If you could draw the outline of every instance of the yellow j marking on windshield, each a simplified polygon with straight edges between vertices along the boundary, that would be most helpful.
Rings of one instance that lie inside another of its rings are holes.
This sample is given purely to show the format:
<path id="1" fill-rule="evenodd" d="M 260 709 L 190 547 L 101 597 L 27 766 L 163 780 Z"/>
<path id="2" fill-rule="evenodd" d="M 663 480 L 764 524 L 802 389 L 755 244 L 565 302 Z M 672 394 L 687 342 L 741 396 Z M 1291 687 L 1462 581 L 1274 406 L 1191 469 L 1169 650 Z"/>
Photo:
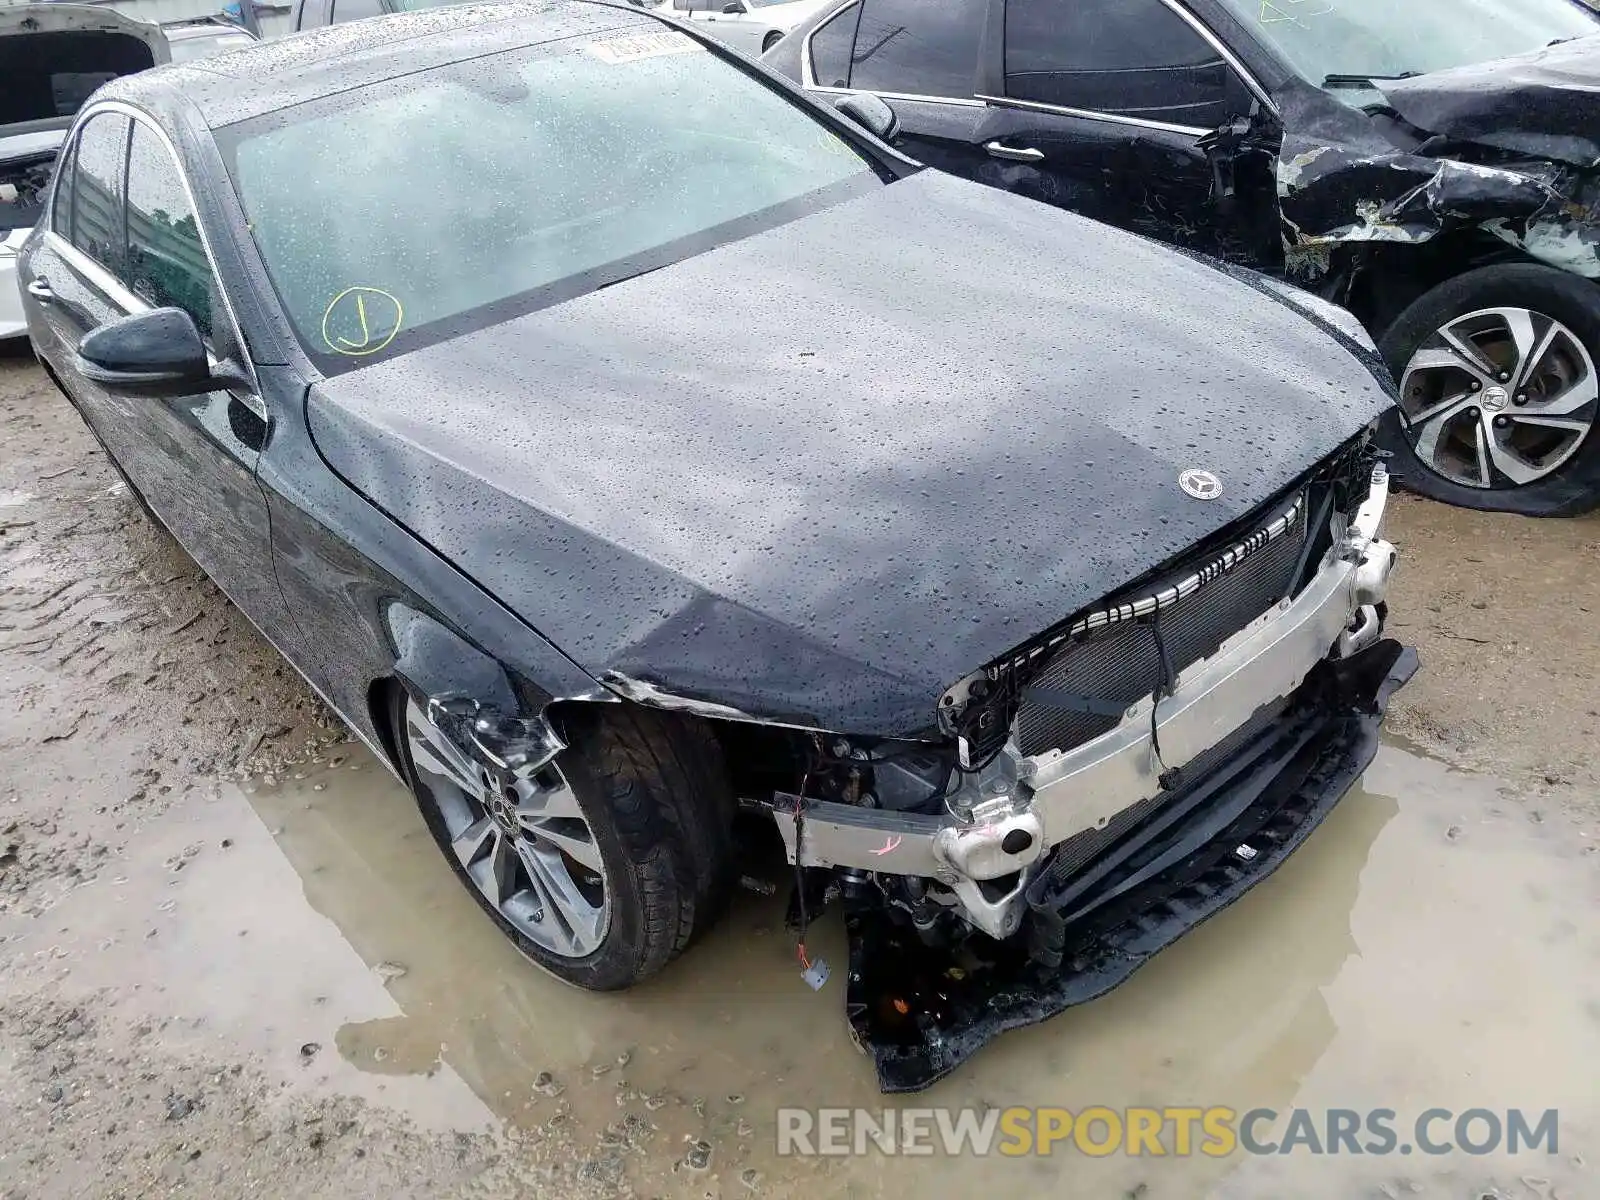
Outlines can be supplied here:
<path id="1" fill-rule="evenodd" d="M 321 330 L 324 343 L 332 352 L 352 356 L 365 356 L 380 352 L 392 342 L 400 330 L 404 317 L 403 308 L 398 298 L 382 289 L 363 286 L 346 288 L 331 300 L 324 313 Z"/>

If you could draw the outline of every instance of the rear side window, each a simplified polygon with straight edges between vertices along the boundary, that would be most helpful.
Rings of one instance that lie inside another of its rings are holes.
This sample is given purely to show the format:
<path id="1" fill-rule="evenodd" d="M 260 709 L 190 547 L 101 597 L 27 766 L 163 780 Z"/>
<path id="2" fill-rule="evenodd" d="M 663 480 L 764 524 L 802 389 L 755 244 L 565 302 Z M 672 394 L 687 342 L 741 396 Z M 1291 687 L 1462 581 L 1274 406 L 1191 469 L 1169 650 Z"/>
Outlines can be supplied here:
<path id="1" fill-rule="evenodd" d="M 131 291 L 154 307 L 176 306 L 188 312 L 209 341 L 212 334 L 211 306 L 212 275 L 196 219 L 177 166 L 167 148 L 148 127 L 135 122 L 129 156 L 127 182 L 127 217 L 128 257 L 125 279 Z"/>
<path id="2" fill-rule="evenodd" d="M 1161 0 L 1007 0 L 1004 44 L 1006 93 L 1011 98 L 1210 129 L 1224 122 L 1229 70 L 1217 50 Z"/>
<path id="3" fill-rule="evenodd" d="M 810 43 L 811 65 L 815 83 L 821 87 L 848 88 L 851 66 L 851 58 L 861 12 L 861 3 L 850 6 L 814 31 Z"/>
<path id="4" fill-rule="evenodd" d="M 122 201 L 130 119 L 118 113 L 103 113 L 90 118 L 78 136 L 73 181 L 72 245 L 117 275 L 121 276 L 124 263 L 124 239 Z"/>
<path id="5" fill-rule="evenodd" d="M 974 0 L 861 0 L 848 86 L 857 89 L 939 97 L 969 98 L 973 95 L 980 37 L 986 5 Z"/>

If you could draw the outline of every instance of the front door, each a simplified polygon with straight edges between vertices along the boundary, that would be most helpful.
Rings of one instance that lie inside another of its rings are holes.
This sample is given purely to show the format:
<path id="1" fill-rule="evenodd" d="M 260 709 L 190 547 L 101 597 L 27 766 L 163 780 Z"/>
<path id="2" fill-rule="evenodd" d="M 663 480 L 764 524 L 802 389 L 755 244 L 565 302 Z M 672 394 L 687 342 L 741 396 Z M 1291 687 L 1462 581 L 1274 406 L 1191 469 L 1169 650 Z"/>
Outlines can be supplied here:
<path id="1" fill-rule="evenodd" d="M 200 566 L 271 637 L 279 637 L 288 617 L 271 567 L 266 504 L 253 472 L 268 430 L 261 401 L 244 388 L 166 399 L 137 396 L 89 381 L 77 368 L 76 347 L 86 333 L 110 321 L 155 307 L 181 307 L 196 321 L 214 360 L 244 358 L 240 340 L 218 292 L 218 284 L 177 159 L 155 126 L 114 109 L 90 115 L 65 153 L 51 227 L 27 262 L 25 282 L 49 297 L 39 350 L 76 401 L 87 423 L 139 494 Z"/>

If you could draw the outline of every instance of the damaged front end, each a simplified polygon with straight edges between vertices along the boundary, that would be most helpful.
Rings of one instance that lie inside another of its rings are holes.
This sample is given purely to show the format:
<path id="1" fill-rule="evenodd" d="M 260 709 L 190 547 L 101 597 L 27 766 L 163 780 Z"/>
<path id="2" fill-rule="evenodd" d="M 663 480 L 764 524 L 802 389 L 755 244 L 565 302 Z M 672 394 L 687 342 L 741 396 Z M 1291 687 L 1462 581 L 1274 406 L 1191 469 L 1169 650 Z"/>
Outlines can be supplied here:
<path id="1" fill-rule="evenodd" d="M 817 786 L 823 767 L 809 769 L 798 793 L 777 792 L 768 806 L 796 867 L 833 869 L 852 938 L 847 1004 L 854 1034 L 873 1059 L 885 1091 L 912 1091 L 934 1082 L 1003 1030 L 1038 1021 L 1107 991 L 1160 949 L 1270 873 L 1338 801 L 1372 758 L 1384 703 L 1415 667 L 1413 655 L 1381 635 L 1394 548 L 1379 536 L 1389 479 L 1363 439 L 1219 539 L 959 682 L 940 699 L 939 722 L 955 761 L 930 746 L 861 749 L 840 740 L 824 756 L 843 786 Z"/>
<path id="2" fill-rule="evenodd" d="M 28 137 L 0 138 L 0 341 L 22 336 L 27 330 L 17 278 L 17 261 L 24 241 L 43 214 L 44 201 L 53 172 L 60 135 L 36 134 Z"/>
<path id="3" fill-rule="evenodd" d="M 1444 235 L 1484 234 L 1539 261 L 1588 278 L 1600 278 L 1600 147 L 1590 159 L 1553 157 L 1572 150 L 1570 138 L 1515 139 L 1508 145 L 1469 141 L 1412 122 L 1434 110 L 1407 102 L 1409 80 L 1384 85 L 1386 104 L 1369 113 L 1355 110 L 1310 85 L 1292 84 L 1276 96 L 1284 131 L 1275 171 L 1284 234 L 1286 270 L 1290 277 L 1310 285 L 1333 275 L 1347 283 L 1365 266 L 1356 252 L 1377 245 L 1424 245 Z M 1529 153 L 1541 144 L 1550 158 Z"/>
<path id="4" fill-rule="evenodd" d="M 1600 59 L 1592 38 L 1576 38 L 1527 53 L 1452 69 L 1369 80 L 1343 79 L 1373 101 L 1358 109 L 1303 81 L 1292 81 L 1273 96 L 1283 134 L 1275 171 L 1290 275 L 1302 280 L 1317 280 L 1333 270 L 1335 249 L 1385 243 L 1417 245 L 1451 233 L 1482 232 L 1536 260 L 1591 279 L 1600 278 L 1600 141 L 1593 120 L 1592 96 L 1600 81 Z"/>

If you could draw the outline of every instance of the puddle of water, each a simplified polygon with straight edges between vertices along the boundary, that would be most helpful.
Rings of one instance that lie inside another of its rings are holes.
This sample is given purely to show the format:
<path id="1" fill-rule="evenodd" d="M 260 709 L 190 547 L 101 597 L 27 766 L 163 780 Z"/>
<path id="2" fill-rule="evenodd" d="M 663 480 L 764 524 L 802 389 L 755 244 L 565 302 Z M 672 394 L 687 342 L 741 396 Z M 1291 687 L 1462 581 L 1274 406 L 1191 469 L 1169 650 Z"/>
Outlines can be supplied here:
<path id="1" fill-rule="evenodd" d="M 406 794 L 366 757 L 249 796 L 225 795 L 205 816 L 164 832 L 174 854 L 193 841 L 205 847 L 181 872 L 82 890 L 117 902 L 76 939 L 110 943 L 84 972 L 140 980 L 151 1008 L 204 1017 L 202 1030 L 263 1051 L 288 1078 L 373 1097 L 429 1122 L 472 1126 L 488 1118 L 536 1130 L 561 1113 L 560 1135 L 592 1149 L 628 1113 L 657 1127 L 629 1175 L 644 1192 L 701 1192 L 704 1179 L 675 1171 L 687 1138 L 709 1139 L 726 1194 L 737 1194 L 740 1171 L 760 1170 L 765 1194 L 823 1187 L 828 1194 L 968 1196 L 975 1191 L 1079 1197 L 1353 1197 L 1387 1185 L 1400 1195 L 1467 1196 L 1492 1179 L 1594 1177 L 1570 1156 L 1597 1158 L 1600 1103 L 1592 1068 L 1600 1059 L 1600 943 L 1596 862 L 1567 828 L 1536 824 L 1483 781 L 1389 747 L 1366 779 L 1280 872 L 1101 1000 L 996 1042 L 947 1081 L 902 1105 L 1210 1106 L 1395 1108 L 1404 1123 L 1428 1107 L 1561 1109 L 1561 1158 L 1086 1158 L 1068 1149 L 1049 1159 L 777 1159 L 774 1110 L 781 1105 L 884 1107 L 868 1065 L 848 1040 L 839 983 L 846 950 L 839 921 L 826 919 L 807 940 L 835 965 L 835 981 L 815 995 L 797 977 L 781 897 L 742 896 L 722 925 L 662 977 L 624 995 L 587 995 L 531 969 L 485 918 L 443 863 Z M 304 1041 L 325 1047 L 307 1068 L 296 1057 Z M 405 968 L 386 982 L 373 968 L 388 962 Z M 547 1071 L 562 1094 L 534 1086 Z"/>
<path id="2" fill-rule="evenodd" d="M 280 1081 L 310 1090 L 359 1096 L 401 1110 L 427 1130 L 482 1129 L 495 1117 L 453 1072 L 422 1069 L 408 1077 L 384 1079 L 347 1060 L 335 1050 L 337 1032 L 349 1020 L 393 1018 L 399 1006 L 331 920 L 306 903 L 301 878 L 239 790 L 228 787 L 215 802 L 192 802 L 158 820 L 130 843 L 126 854 L 39 919 L 14 924 L 25 933 L 3 947 L 8 952 L 55 959 L 70 971 L 70 982 L 83 989 L 118 988 L 117 1008 L 128 1023 L 146 1022 L 172 1044 L 222 1056 L 254 1054 Z"/>

